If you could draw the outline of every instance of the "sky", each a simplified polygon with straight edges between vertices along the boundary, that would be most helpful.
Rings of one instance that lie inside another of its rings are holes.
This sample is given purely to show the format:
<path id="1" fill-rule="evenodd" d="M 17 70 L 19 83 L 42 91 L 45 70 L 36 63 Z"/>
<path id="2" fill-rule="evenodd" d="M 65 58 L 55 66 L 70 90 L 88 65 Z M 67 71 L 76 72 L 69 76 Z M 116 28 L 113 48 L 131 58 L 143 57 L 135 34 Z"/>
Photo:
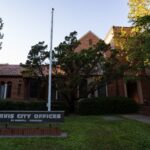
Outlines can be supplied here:
<path id="1" fill-rule="evenodd" d="M 0 16 L 3 20 L 4 24 L 3 30 L 0 32 L 4 33 L 4 37 L 2 41 L 2 50 L 0 50 L 0 64 L 8 63 L 11 64 L 16 64 L 25 63 L 28 53 L 32 46 L 36 44 L 40 41 L 45 41 L 45 44 L 47 44 L 49 50 L 50 41 L 51 9 L 54 8 L 54 22 L 53 43 L 53 47 L 59 46 L 57 45 L 64 40 L 64 37 L 73 31 L 78 31 L 78 39 L 89 31 L 91 31 L 96 34 L 99 38 L 104 39 L 106 35 L 109 30 L 113 25 L 118 26 L 130 26 L 128 19 L 129 8 L 127 4 L 129 0 L 0 0 Z"/>

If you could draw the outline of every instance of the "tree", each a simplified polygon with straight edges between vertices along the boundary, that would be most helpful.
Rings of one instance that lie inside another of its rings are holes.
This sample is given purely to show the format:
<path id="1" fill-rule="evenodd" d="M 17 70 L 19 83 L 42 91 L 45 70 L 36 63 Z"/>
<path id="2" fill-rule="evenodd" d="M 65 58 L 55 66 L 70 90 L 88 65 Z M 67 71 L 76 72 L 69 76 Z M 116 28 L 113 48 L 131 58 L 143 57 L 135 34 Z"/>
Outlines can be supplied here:
<path id="1" fill-rule="evenodd" d="M 1 18 L 0 19 L 0 30 L 2 30 L 3 26 L 3 22 Z M 4 35 L 0 32 L 0 39 L 2 39 Z M 0 50 L 2 47 L 1 48 L 2 42 L 0 42 Z"/>
<path id="2" fill-rule="evenodd" d="M 48 45 L 44 45 L 44 42 L 39 42 L 39 43 L 31 47 L 31 49 L 28 54 L 27 59 L 25 64 L 21 64 L 21 66 L 25 69 L 23 69 L 22 73 L 24 77 L 31 78 L 37 80 L 38 80 L 39 85 L 38 89 L 39 93 L 38 91 L 38 96 L 37 98 L 45 98 L 46 95 L 43 93 L 45 93 L 45 91 L 47 84 L 48 75 L 44 73 L 47 66 L 45 66 L 45 61 L 48 57 L 49 56 L 49 52 L 47 50 L 46 52 L 47 46 Z M 44 95 L 44 97 L 42 96 Z"/>
<path id="3" fill-rule="evenodd" d="M 129 18 L 133 26 L 132 33 L 126 42 L 125 47 L 127 51 L 128 56 L 128 60 L 132 69 L 133 73 L 137 75 L 143 73 L 141 74 L 145 74 L 145 68 L 149 68 L 150 66 L 150 42 L 149 44 L 150 38 L 150 0 L 129 0 L 130 11 L 129 14 Z"/>
<path id="4" fill-rule="evenodd" d="M 96 45 L 85 50 L 80 50 L 82 51 L 78 53 L 74 50 L 79 46 L 80 42 L 78 41 L 76 36 L 77 32 L 74 32 L 76 31 L 70 33 L 70 35 L 65 37 L 65 40 L 56 47 L 54 52 L 53 53 L 53 57 L 54 57 L 56 61 L 55 60 L 54 66 L 56 67 L 60 66 L 61 72 L 57 72 L 55 80 L 56 86 L 58 91 L 66 101 L 68 104 L 70 109 L 73 113 L 75 107 L 75 103 L 76 103 L 78 99 L 77 92 L 78 89 L 84 79 L 92 78 L 93 80 L 86 86 L 88 87 L 87 91 L 87 95 L 96 88 L 99 83 L 100 79 L 101 81 L 100 75 L 102 70 L 101 70 L 103 63 L 103 58 L 104 60 L 103 53 L 106 51 L 110 48 L 110 46 L 105 44 L 104 41 L 98 41 L 100 42 Z"/>
<path id="5" fill-rule="evenodd" d="M 137 21 L 138 18 L 148 15 L 150 15 L 150 0 L 129 0 L 129 7 L 130 9 L 129 14 L 128 16 L 131 22 L 133 22 Z"/>
<path id="6" fill-rule="evenodd" d="M 43 71 L 44 71 L 43 65 L 44 65 L 46 58 L 48 58 L 49 54 L 49 53 L 50 52 L 46 51 L 47 47 L 47 45 L 44 45 L 44 42 L 39 42 L 39 43 L 31 47 L 31 49 L 28 54 L 27 59 L 25 64 L 21 64 L 25 69 L 23 73 L 25 74 L 23 75 L 32 76 L 40 76 L 44 77 L 45 75 Z"/>
<path id="7" fill-rule="evenodd" d="M 131 80 L 139 78 L 141 73 L 142 73 L 142 75 L 145 70 L 145 68 L 148 68 L 150 64 L 149 59 L 150 61 L 150 51 L 149 46 L 150 46 L 149 42 L 150 34 L 149 35 L 150 27 L 150 16 L 149 18 L 150 10 L 150 1 L 148 0 L 129 0 L 129 5 L 130 9 L 129 16 L 130 22 L 131 22 L 133 26 L 127 29 L 126 27 L 126 31 L 122 29 L 121 33 L 120 31 L 118 35 L 118 36 L 114 38 L 115 44 L 116 45 L 117 45 L 119 56 L 123 56 L 124 60 L 123 62 L 127 65 L 126 66 L 124 72 L 124 77 L 127 79 L 131 79 Z"/>
<path id="8" fill-rule="evenodd" d="M 145 72 L 145 68 L 150 68 L 150 35 L 150 16 L 143 16 L 145 17 L 138 18 L 136 22 L 134 22 L 135 27 L 138 27 L 139 31 L 134 33 L 128 40 L 126 44 L 126 48 L 128 53 L 128 59 L 130 63 L 130 64 L 134 70 L 138 73 L 140 72 L 143 73 Z"/>
<path id="9" fill-rule="evenodd" d="M 141 30 L 145 31 L 149 31 L 150 29 L 150 15 L 146 15 L 146 16 L 141 17 L 137 19 L 134 23 L 134 25 L 140 27 Z"/>
<path id="10" fill-rule="evenodd" d="M 103 69 L 102 67 L 103 71 L 103 76 L 102 76 L 104 81 L 108 84 L 112 82 L 113 81 L 115 85 L 115 92 L 117 96 L 120 96 L 119 87 L 119 85 L 118 80 L 121 79 L 126 78 L 126 73 L 129 69 L 129 64 L 126 60 L 126 52 L 122 49 L 118 47 L 119 48 L 113 49 L 109 49 L 109 55 L 107 55 L 107 52 L 104 60 Z M 118 45 L 120 45 L 119 42 Z"/>

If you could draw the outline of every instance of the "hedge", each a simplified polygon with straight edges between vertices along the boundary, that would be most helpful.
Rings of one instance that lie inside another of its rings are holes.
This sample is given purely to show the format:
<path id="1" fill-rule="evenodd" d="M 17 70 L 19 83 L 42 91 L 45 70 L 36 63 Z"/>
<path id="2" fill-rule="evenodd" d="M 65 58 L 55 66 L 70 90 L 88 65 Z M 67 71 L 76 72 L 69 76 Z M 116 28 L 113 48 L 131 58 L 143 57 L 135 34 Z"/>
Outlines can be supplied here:
<path id="1" fill-rule="evenodd" d="M 0 110 L 21 110 L 25 111 L 23 110 L 38 111 L 46 111 L 47 109 L 47 102 L 43 101 L 18 101 L 20 102 L 16 101 L 4 100 L 0 100 Z M 52 102 L 52 110 L 64 110 L 66 114 L 67 112 L 68 114 L 68 109 L 67 104 L 63 101 L 57 101 L 59 102 L 55 101 L 57 102 Z"/>
<path id="2" fill-rule="evenodd" d="M 76 110 L 78 114 L 83 115 L 91 115 L 108 114 L 120 114 L 129 113 L 133 113 L 137 112 L 138 108 L 138 107 L 134 100 L 130 99 L 131 98 L 121 97 L 101 97 L 97 98 L 88 98 L 79 100 L 77 104 L 77 110 Z"/>

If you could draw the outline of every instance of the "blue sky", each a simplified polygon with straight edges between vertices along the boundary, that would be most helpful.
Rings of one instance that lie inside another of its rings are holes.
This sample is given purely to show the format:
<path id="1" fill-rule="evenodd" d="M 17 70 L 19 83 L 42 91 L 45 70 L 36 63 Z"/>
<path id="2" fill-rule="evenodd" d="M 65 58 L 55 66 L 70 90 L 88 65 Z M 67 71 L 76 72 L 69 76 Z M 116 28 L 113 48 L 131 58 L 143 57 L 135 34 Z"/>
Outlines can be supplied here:
<path id="1" fill-rule="evenodd" d="M 32 45 L 36 44 L 40 41 L 44 41 L 49 47 L 50 35 L 51 7 L 55 8 L 54 17 L 54 40 L 53 45 L 54 47 L 64 40 L 64 37 L 74 30 L 78 32 L 78 39 L 83 35 L 90 30 L 94 32 L 98 36 L 103 39 L 109 30 L 111 26 L 115 25 L 118 26 L 130 26 L 127 19 L 129 9 L 127 4 L 129 0 L 0 0 L 0 16 L 3 20 L 4 23 L 4 27 L 2 31 L 4 33 L 3 46 L 2 50 L 0 52 L 0 63 L 19 64 L 20 62 L 24 63 L 26 59 L 28 53 Z"/>

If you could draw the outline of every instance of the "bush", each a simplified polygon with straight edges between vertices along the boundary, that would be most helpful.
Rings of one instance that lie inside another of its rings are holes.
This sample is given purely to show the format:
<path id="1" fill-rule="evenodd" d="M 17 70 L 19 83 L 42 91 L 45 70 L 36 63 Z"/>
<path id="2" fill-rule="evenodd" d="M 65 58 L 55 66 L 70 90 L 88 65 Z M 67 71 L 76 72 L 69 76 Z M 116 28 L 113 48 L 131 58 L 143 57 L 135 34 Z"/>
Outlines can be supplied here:
<path id="1" fill-rule="evenodd" d="M 0 101 L 0 110 L 31 110 L 29 111 L 36 110 L 47 110 L 46 104 L 47 103 L 42 101 L 42 102 L 35 101 L 37 102 L 33 101 L 35 102 L 30 101 L 32 102 L 22 102 L 18 101 L 20 102 L 15 101 L 3 100 L 4 101 Z"/>
<path id="2" fill-rule="evenodd" d="M 120 114 L 129 113 L 133 113 L 137 112 L 138 109 L 137 105 L 134 100 L 130 99 L 131 98 L 121 97 L 101 97 L 97 98 L 88 98 L 79 100 L 77 104 L 77 113 L 81 115 L 91 115 L 108 114 L 117 114 L 122 113 Z"/>
<path id="3" fill-rule="evenodd" d="M 46 107 L 47 102 L 43 101 L 29 101 L 31 102 L 27 101 L 29 102 L 21 101 L 22 102 L 18 101 L 20 102 L 16 101 L 2 100 L 0 102 L 0 110 L 23 110 L 38 111 L 38 110 L 41 111 L 46 111 L 47 109 L 47 105 Z M 57 101 L 59 102 L 52 102 L 52 109 L 53 111 L 58 110 L 64 110 L 66 114 L 67 112 L 68 114 L 68 108 L 65 102 L 61 101 Z"/>
<path id="4" fill-rule="evenodd" d="M 64 101 L 54 101 L 56 102 L 52 102 L 52 110 L 66 111 L 65 112 L 65 114 L 69 114 L 69 108 L 68 104 Z"/>

